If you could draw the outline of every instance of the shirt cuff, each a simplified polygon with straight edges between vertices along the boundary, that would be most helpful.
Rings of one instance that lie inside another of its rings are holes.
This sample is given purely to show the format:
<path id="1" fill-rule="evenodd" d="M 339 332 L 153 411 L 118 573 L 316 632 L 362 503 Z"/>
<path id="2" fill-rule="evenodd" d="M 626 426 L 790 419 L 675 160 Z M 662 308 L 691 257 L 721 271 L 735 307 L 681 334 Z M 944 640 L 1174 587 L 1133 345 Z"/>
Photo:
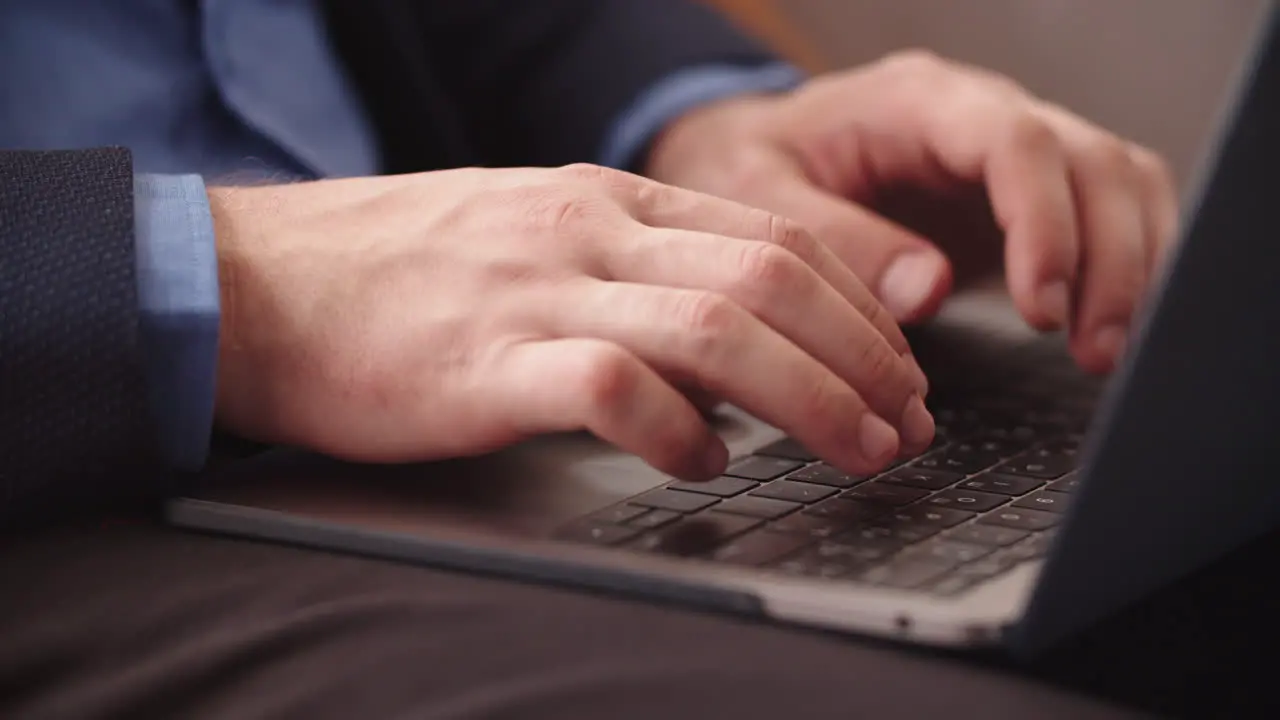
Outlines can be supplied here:
<path id="1" fill-rule="evenodd" d="M 134 180 L 135 227 L 140 313 L 140 336 L 145 358 L 150 407 L 160 456 L 170 469 L 194 472 L 202 467 L 208 454 L 213 418 L 220 307 L 212 215 L 203 181 L 199 175 L 139 175 Z"/>
<path id="2" fill-rule="evenodd" d="M 635 165 L 656 134 L 673 120 L 699 106 L 737 95 L 752 93 L 781 92 L 793 89 L 805 80 L 803 72 L 786 63 L 771 63 L 764 65 L 743 66 L 733 65 L 702 65 L 686 68 L 665 77 L 648 88 L 615 122 L 602 147 L 598 164 L 619 169 L 630 169 Z"/>

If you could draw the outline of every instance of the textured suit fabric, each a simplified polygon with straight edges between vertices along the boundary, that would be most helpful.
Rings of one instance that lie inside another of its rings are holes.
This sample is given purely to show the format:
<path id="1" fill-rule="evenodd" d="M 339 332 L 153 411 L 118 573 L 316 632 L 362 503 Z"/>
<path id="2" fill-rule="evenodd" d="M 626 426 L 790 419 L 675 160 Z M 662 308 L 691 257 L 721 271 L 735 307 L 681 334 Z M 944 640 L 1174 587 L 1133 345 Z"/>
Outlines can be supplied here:
<path id="1" fill-rule="evenodd" d="M 0 522 L 8 524 L 40 514 L 54 504 L 77 498 L 82 501 L 105 497 L 104 489 L 125 487 L 119 477 L 149 460 L 146 396 L 138 340 L 138 309 L 133 232 L 133 178 L 128 151 L 121 148 L 59 152 L 0 152 Z"/>

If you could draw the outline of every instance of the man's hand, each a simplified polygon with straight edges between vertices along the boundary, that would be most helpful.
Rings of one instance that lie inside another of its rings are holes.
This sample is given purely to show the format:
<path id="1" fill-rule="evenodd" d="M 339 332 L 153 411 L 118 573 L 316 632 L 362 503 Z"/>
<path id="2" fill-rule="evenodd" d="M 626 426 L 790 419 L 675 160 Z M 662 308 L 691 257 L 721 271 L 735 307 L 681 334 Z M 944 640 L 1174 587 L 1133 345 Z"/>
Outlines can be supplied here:
<path id="1" fill-rule="evenodd" d="M 953 273 L 995 271 L 1003 254 L 1008 285 L 1016 306 L 1031 325 L 1044 330 L 1070 327 L 1072 353 L 1087 370 L 1107 371 L 1122 352 L 1131 319 L 1155 267 L 1171 240 L 1178 216 L 1169 170 L 1158 156 L 1035 97 L 1005 78 L 914 52 L 896 55 L 865 68 L 819 77 L 787 96 L 738 98 L 700 109 L 677 121 L 656 141 L 645 173 L 662 181 L 766 208 L 802 223 L 849 265 L 901 323 L 922 320 L 935 312 L 953 284 Z"/>
<path id="2" fill-rule="evenodd" d="M 557 169 L 457 170 L 406 176 L 210 191 L 219 253 L 223 308 L 217 405 L 218 422 L 251 439 L 301 446 L 356 461 L 409 461 L 484 452 L 542 433 L 586 429 L 680 478 L 708 478 L 723 470 L 728 453 L 688 397 L 703 394 L 725 399 L 787 431 L 825 459 L 852 473 L 879 469 L 900 451 L 919 452 L 932 440 L 934 425 L 921 400 L 927 384 L 895 322 L 845 264 L 797 225 L 767 212 L 596 166 Z"/>

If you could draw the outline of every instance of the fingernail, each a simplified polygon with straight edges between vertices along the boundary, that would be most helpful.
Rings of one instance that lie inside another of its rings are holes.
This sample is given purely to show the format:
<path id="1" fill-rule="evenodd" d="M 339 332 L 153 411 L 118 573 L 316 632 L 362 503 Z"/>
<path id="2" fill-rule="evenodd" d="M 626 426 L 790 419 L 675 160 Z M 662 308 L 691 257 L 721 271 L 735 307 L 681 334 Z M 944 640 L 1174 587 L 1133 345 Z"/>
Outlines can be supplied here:
<path id="1" fill-rule="evenodd" d="M 1128 331 L 1123 325 L 1113 324 L 1104 327 L 1095 334 L 1095 344 L 1101 351 L 1114 361 L 1123 356 L 1127 343 Z"/>
<path id="2" fill-rule="evenodd" d="M 1069 289 L 1066 283 L 1062 281 L 1053 281 L 1043 286 L 1038 292 L 1037 299 L 1041 311 L 1053 322 L 1060 326 L 1067 325 L 1069 318 L 1069 312 L 1070 296 Z"/>
<path id="3" fill-rule="evenodd" d="M 901 418 L 902 431 L 906 444 L 913 448 L 922 448 L 928 446 L 932 442 L 935 431 L 935 423 L 919 395 L 913 395 L 904 408 Z"/>
<path id="4" fill-rule="evenodd" d="M 729 458 L 729 453 L 726 445 L 716 436 L 708 445 L 704 457 L 705 464 L 704 469 L 708 477 L 715 477 L 723 473 L 727 466 Z"/>
<path id="5" fill-rule="evenodd" d="M 912 380 L 918 393 L 922 396 L 927 396 L 929 388 L 929 383 L 927 377 L 918 362 L 911 353 L 907 353 L 902 356 L 912 376 Z"/>
<path id="6" fill-rule="evenodd" d="M 862 453 L 865 459 L 880 466 L 897 454 L 899 439 L 896 431 L 885 421 L 871 412 L 866 412 L 861 419 L 859 429 L 859 441 Z"/>
<path id="7" fill-rule="evenodd" d="M 941 271 L 941 261 L 931 253 L 913 252 L 902 255 L 887 268 L 880 281 L 879 298 L 886 308 L 899 322 L 912 317 L 931 296 Z"/>

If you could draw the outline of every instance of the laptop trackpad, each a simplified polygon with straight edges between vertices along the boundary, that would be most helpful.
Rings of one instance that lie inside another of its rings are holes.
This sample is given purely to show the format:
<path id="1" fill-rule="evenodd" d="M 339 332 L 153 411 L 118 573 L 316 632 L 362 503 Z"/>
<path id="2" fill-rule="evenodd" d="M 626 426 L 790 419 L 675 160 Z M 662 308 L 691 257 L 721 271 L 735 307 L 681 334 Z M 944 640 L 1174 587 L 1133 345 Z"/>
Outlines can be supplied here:
<path id="1" fill-rule="evenodd" d="M 383 530 L 408 532 L 452 528 L 527 537 L 543 537 L 569 521 L 671 480 L 639 460 L 583 433 L 539 438 L 486 456 L 412 465 L 380 466 L 348 464 L 297 451 L 279 450 L 233 466 L 209 478 L 191 498 L 249 506 Z M 780 432 L 728 406 L 716 417 L 716 427 L 734 455 L 744 454 L 782 436 Z"/>

